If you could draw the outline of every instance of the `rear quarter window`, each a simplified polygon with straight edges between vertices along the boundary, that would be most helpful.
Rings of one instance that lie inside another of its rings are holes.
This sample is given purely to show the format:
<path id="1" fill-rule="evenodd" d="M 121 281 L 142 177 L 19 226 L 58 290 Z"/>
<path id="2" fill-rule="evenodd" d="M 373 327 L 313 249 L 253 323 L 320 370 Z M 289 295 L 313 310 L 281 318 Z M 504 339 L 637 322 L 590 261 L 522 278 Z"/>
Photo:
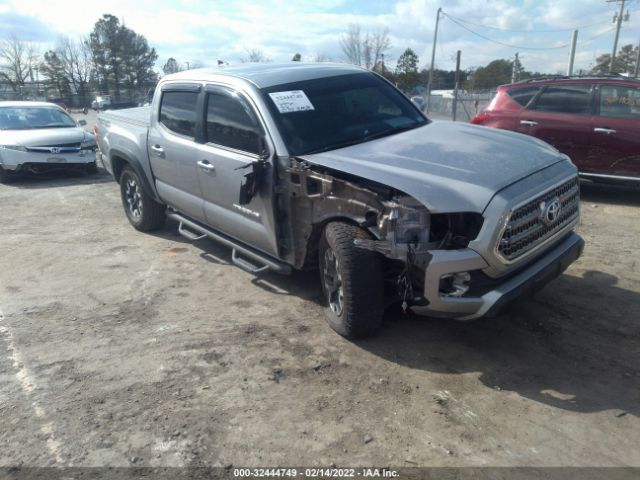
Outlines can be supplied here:
<path id="1" fill-rule="evenodd" d="M 163 92 L 160 109 L 160 115 L 159 120 L 165 127 L 173 132 L 193 139 L 195 136 L 196 112 L 196 107 L 198 96 L 198 92 L 170 91 Z"/>
<path id="2" fill-rule="evenodd" d="M 506 93 L 507 93 L 509 97 L 521 106 L 525 108 L 529 105 L 531 101 L 536 95 L 540 90 L 539 86 L 534 87 L 530 86 L 526 87 L 521 87 L 509 89 Z"/>

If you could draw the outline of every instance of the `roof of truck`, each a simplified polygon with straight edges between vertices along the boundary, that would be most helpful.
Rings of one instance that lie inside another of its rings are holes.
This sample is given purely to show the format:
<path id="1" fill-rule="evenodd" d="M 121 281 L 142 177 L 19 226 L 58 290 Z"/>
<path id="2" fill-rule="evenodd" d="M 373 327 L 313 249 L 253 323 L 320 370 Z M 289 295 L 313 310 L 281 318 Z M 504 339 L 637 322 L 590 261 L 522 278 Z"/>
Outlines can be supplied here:
<path id="1" fill-rule="evenodd" d="M 236 66 L 225 66 L 184 71 L 164 77 L 163 80 L 214 80 L 220 76 L 230 76 L 244 79 L 251 82 L 259 88 L 264 88 L 294 82 L 349 74 L 366 72 L 365 69 L 352 65 L 336 63 L 312 63 L 290 62 L 288 63 L 249 63 Z"/>

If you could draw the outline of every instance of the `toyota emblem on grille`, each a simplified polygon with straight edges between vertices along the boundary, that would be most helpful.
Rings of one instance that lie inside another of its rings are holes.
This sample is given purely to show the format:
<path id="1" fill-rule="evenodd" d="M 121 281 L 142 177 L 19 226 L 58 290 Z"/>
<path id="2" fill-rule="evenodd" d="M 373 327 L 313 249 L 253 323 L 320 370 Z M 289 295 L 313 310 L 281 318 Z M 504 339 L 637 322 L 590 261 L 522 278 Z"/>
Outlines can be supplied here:
<path id="1" fill-rule="evenodd" d="M 60 153 L 60 150 L 62 150 L 58 147 L 53 147 L 49 150 L 51 150 L 51 153 L 56 154 Z"/>
<path id="2" fill-rule="evenodd" d="M 562 207 L 559 198 L 556 197 L 547 204 L 546 202 L 541 202 L 540 206 L 542 213 L 542 220 L 546 225 L 550 225 L 554 223 L 559 218 L 561 209 Z"/>

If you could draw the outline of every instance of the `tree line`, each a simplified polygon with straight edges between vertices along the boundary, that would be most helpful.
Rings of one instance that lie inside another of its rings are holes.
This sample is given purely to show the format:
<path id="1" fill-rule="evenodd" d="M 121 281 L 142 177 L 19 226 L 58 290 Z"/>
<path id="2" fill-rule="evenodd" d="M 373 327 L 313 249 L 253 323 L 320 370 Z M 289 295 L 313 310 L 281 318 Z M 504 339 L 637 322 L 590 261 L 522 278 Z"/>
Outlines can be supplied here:
<path id="1" fill-rule="evenodd" d="M 42 56 L 38 55 L 33 44 L 22 41 L 13 35 L 0 42 L 0 78 L 16 95 L 23 96 L 26 83 L 36 83 L 43 87 L 48 96 L 68 97 L 75 93 L 81 100 L 82 106 L 86 106 L 89 101 L 89 92 L 96 91 L 134 100 L 157 82 L 157 74 L 153 68 L 158 56 L 154 48 L 150 47 L 145 37 L 137 33 L 120 22 L 118 18 L 110 14 L 104 14 L 95 24 L 88 37 L 76 39 L 61 37 L 54 48 L 45 52 Z"/>
<path id="2" fill-rule="evenodd" d="M 76 39 L 61 37 L 54 48 L 39 56 L 33 44 L 11 36 L 0 41 L 0 81 L 6 84 L 18 96 L 23 96 L 26 83 L 43 85 L 50 95 L 64 97 L 76 94 L 86 106 L 91 92 L 108 93 L 132 101 L 142 96 L 159 80 L 154 65 L 158 57 L 155 49 L 150 47 L 145 37 L 129 28 L 113 15 L 105 13 L 95 24 L 88 37 Z M 419 67 L 419 56 L 410 48 L 405 49 L 393 65 L 387 53 L 393 48 L 388 29 L 366 32 L 358 24 L 352 24 L 338 41 L 345 61 L 379 73 L 407 93 L 422 93 L 429 80 L 429 70 Z M 499 85 L 543 75 L 525 69 L 517 58 L 513 60 L 496 59 L 483 66 L 460 71 L 460 85 L 467 90 L 490 90 Z M 626 44 L 621 48 L 614 61 L 613 71 L 619 73 L 633 73 L 639 48 Z M 432 90 L 454 89 L 455 71 L 435 68 L 433 73 Z M 583 73 L 598 74 L 608 73 L 611 56 L 607 54 L 598 57 L 592 70 Z M 247 49 L 242 62 L 266 62 L 271 61 L 261 49 Z M 162 74 L 170 74 L 183 70 L 182 65 L 172 56 L 162 68 Z M 313 61 L 333 61 L 328 55 L 318 53 Z M 296 53 L 291 61 L 302 61 L 301 53 Z M 186 68 L 197 68 L 203 66 L 194 62 Z M 218 60 L 219 65 L 229 64 L 225 61 Z"/>

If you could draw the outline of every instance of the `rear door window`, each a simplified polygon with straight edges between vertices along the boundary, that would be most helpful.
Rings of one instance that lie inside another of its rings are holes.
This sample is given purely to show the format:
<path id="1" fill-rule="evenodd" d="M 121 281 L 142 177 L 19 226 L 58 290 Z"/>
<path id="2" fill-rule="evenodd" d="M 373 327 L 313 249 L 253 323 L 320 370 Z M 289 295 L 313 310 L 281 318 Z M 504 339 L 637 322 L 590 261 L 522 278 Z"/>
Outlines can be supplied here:
<path id="1" fill-rule="evenodd" d="M 576 85 L 553 85 L 546 88 L 538 98 L 536 102 L 535 109 L 539 111 L 570 114 L 591 114 L 591 90 L 592 86 L 589 84 L 578 84 Z"/>
<path id="2" fill-rule="evenodd" d="M 196 119 L 196 106 L 199 92 L 171 91 L 164 91 L 162 97 L 160 111 L 160 123 L 173 132 L 193 139 L 195 137 Z"/>
<path id="3" fill-rule="evenodd" d="M 602 85 L 600 88 L 600 102 L 599 106 L 600 112 L 600 116 L 634 119 L 640 120 L 640 89 L 625 86 L 609 85 Z"/>
<path id="4" fill-rule="evenodd" d="M 526 108 L 531 101 L 540 90 L 540 86 L 533 87 L 529 86 L 527 87 L 513 88 L 508 90 L 507 93 L 515 102 L 522 106 Z"/>
<path id="5" fill-rule="evenodd" d="M 254 113 L 245 100 L 234 93 L 209 93 L 207 97 L 206 142 L 253 154 L 260 154 L 260 139 L 262 131 Z"/>

